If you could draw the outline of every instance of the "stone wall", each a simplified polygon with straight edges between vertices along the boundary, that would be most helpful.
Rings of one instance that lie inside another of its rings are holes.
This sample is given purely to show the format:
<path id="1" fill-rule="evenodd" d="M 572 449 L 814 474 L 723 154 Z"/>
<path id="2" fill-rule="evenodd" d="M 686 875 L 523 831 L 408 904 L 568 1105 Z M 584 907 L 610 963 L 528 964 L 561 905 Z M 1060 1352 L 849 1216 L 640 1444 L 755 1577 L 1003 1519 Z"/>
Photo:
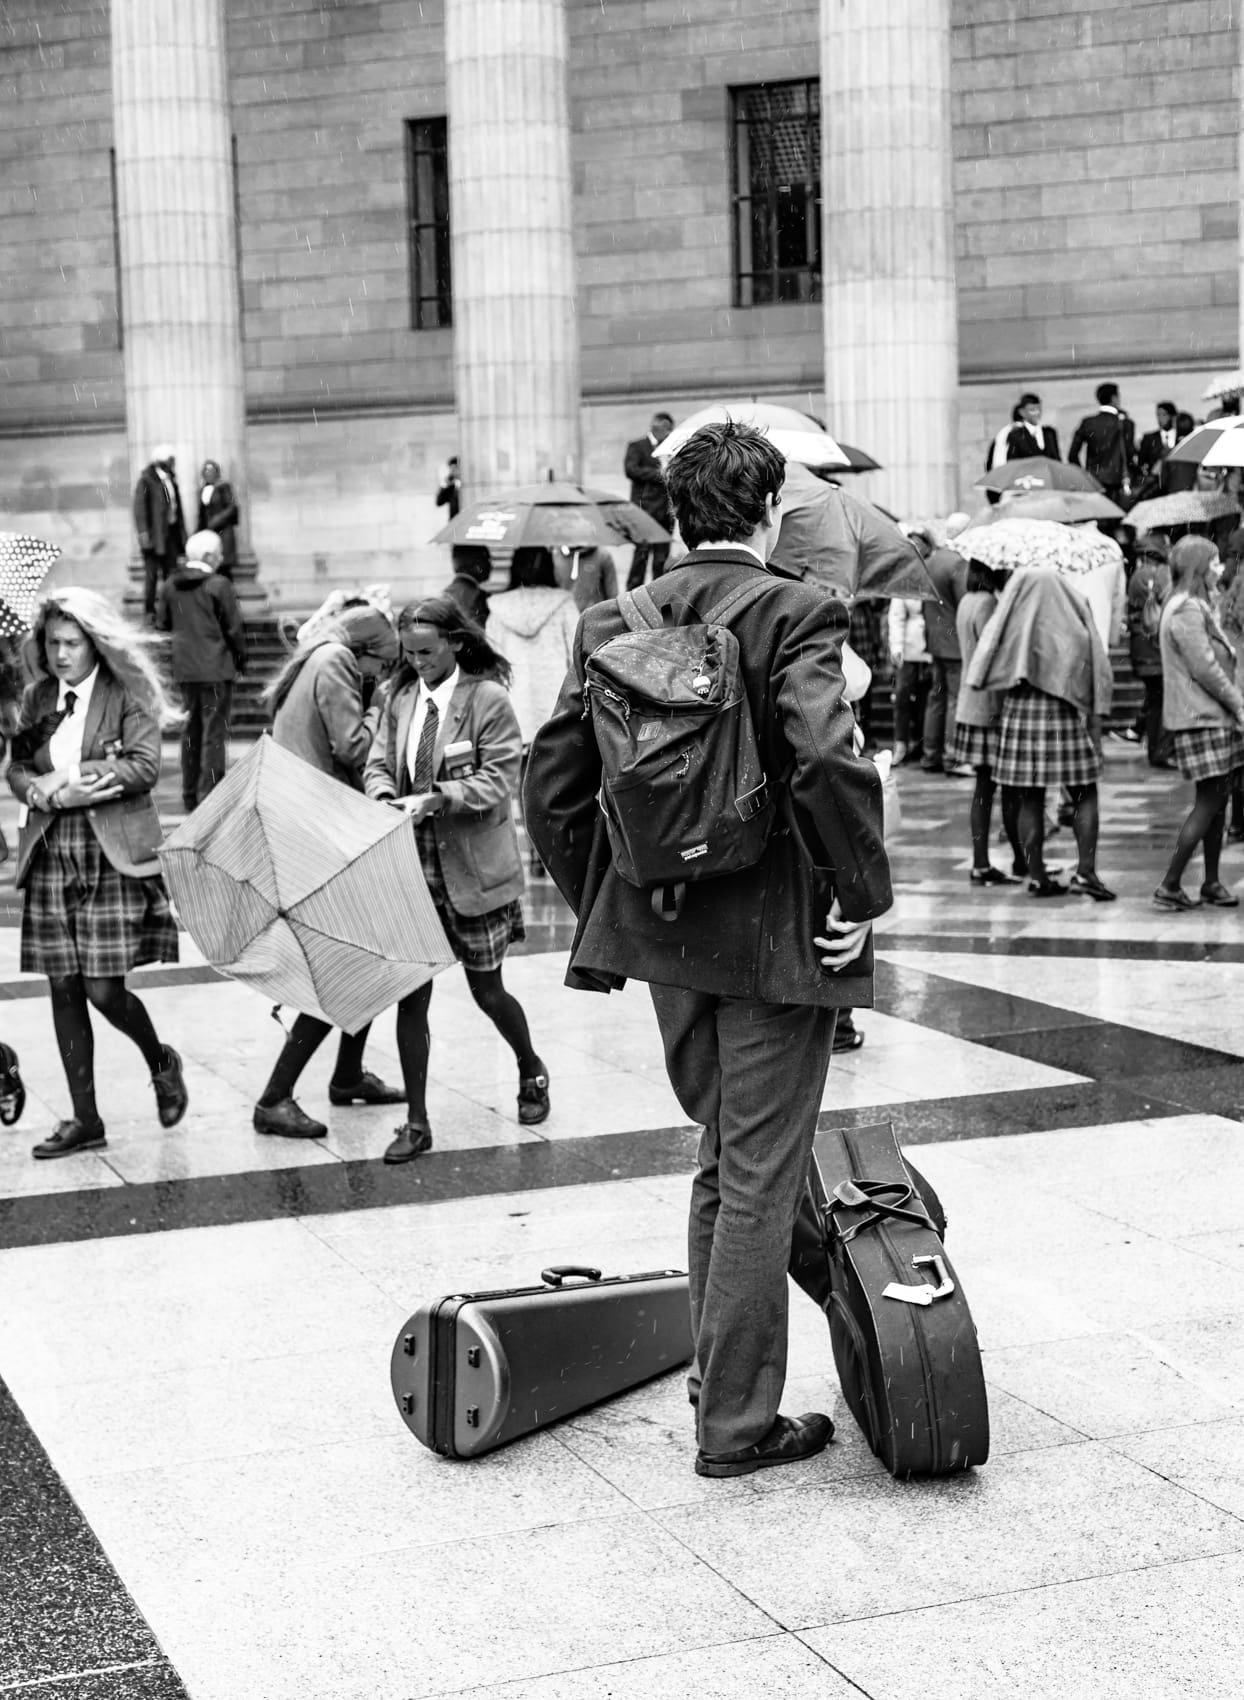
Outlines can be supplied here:
<path id="1" fill-rule="evenodd" d="M 1065 441 L 1102 375 L 1118 376 L 1143 427 L 1160 393 L 1195 408 L 1209 368 L 1236 364 L 1237 31 L 1230 0 L 955 0 L 954 65 L 963 403 L 961 448 L 966 490 L 1021 384 L 1041 388 Z M 439 577 L 441 556 L 429 548 L 437 467 L 453 446 L 451 332 L 410 330 L 403 121 L 444 113 L 441 0 L 228 0 L 255 541 L 265 579 L 287 604 L 305 605 L 336 577 L 397 577 L 412 587 Z M 817 0 L 759 9 L 743 0 L 568 0 L 586 477 L 619 485 L 622 448 L 659 402 L 682 415 L 713 395 L 780 393 L 822 413 L 819 307 L 732 308 L 727 96 L 729 85 L 816 74 Z M 0 16 L 0 520 L 55 535 L 79 573 L 117 582 L 130 537 L 108 152 L 111 135 L 107 0 L 6 0 Z"/>

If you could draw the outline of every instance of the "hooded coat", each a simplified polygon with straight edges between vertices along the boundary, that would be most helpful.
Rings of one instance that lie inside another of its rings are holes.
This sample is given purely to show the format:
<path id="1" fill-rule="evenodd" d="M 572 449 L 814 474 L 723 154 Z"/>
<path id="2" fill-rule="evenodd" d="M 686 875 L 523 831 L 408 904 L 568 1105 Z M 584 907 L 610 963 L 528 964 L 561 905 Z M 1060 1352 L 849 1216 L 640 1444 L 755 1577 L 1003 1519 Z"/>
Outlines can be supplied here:
<path id="1" fill-rule="evenodd" d="M 551 713 L 573 658 L 578 611 L 570 591 L 544 586 L 529 586 L 491 596 L 485 633 L 490 643 L 509 661 L 513 670 L 510 691 L 525 749 Z"/>
<path id="2" fill-rule="evenodd" d="M 171 675 L 179 683 L 219 683 L 235 680 L 247 661 L 247 641 L 237 596 L 231 581 L 202 562 L 188 561 L 173 568 L 161 590 L 157 610 L 157 627 L 172 634 Z"/>

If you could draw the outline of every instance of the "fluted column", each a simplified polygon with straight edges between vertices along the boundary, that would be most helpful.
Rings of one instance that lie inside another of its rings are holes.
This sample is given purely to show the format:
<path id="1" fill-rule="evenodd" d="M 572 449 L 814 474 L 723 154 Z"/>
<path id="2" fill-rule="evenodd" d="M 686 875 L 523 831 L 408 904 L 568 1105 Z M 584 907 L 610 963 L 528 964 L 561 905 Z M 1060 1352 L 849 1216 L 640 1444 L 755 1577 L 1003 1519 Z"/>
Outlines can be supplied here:
<path id="1" fill-rule="evenodd" d="M 121 301 L 129 463 L 133 483 L 158 442 L 172 443 L 188 531 L 194 529 L 200 465 L 213 458 L 239 497 L 239 535 L 240 577 L 255 574 L 248 543 L 244 391 L 224 0 L 111 0 L 112 81 L 121 265 Z"/>
<path id="2" fill-rule="evenodd" d="M 468 497 L 549 477 L 577 478 L 579 466 L 579 349 L 575 291 L 568 105 L 566 89 L 567 44 L 563 0 L 445 0 L 445 35 L 453 280 L 454 368 L 464 492 Z"/>
<path id="3" fill-rule="evenodd" d="M 831 429 L 874 455 L 887 470 L 869 481 L 880 500 L 906 515 L 945 513 L 957 504 L 958 333 L 955 283 L 950 72 L 950 0 L 821 0 L 823 263 L 826 406 Z"/>

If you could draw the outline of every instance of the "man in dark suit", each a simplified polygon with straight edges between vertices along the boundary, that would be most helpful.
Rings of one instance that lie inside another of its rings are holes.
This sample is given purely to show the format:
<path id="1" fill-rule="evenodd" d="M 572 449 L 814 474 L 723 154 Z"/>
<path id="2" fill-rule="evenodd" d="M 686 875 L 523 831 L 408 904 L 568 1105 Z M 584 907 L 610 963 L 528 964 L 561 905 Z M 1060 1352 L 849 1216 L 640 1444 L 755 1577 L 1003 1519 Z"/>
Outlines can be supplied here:
<path id="1" fill-rule="evenodd" d="M 1030 392 L 1021 396 L 1018 406 L 1019 419 L 1013 424 L 1007 436 L 1005 460 L 1010 461 L 1042 456 L 1054 460 L 1060 459 L 1058 439 L 1055 428 L 1041 424 L 1042 406 L 1040 396 Z"/>
<path id="2" fill-rule="evenodd" d="M 631 480 L 630 499 L 667 530 L 673 525 L 673 516 L 665 486 L 663 470 L 653 451 L 670 434 L 674 421 L 668 413 L 658 412 L 652 417 L 649 434 L 627 444 L 624 465 L 625 474 Z M 635 546 L 626 588 L 633 589 L 644 583 L 647 567 L 651 561 L 653 580 L 659 578 L 664 571 L 669 552 L 669 544 L 641 544 Z"/>
<path id="3" fill-rule="evenodd" d="M 1157 428 L 1141 436 L 1137 454 L 1137 471 L 1140 479 L 1144 480 L 1152 473 L 1156 475 L 1159 464 L 1176 444 L 1178 440 L 1176 425 L 1177 411 L 1175 404 L 1169 401 L 1159 401 L 1155 407 Z"/>
<path id="4" fill-rule="evenodd" d="M 161 445 L 153 450 L 152 460 L 142 471 L 136 485 L 133 508 L 136 529 L 144 566 L 144 612 L 148 623 L 154 623 L 158 590 L 183 552 L 186 540 L 185 520 L 175 475 L 175 457 L 172 447 Z"/>
<path id="5" fill-rule="evenodd" d="M 1118 385 L 1107 381 L 1096 388 L 1098 413 L 1082 418 L 1073 437 L 1068 453 L 1068 462 L 1079 466 L 1084 455 L 1084 469 L 1100 483 L 1107 497 L 1125 506 L 1130 499 L 1135 462 L 1134 426 L 1131 418 L 1121 409 Z"/>
<path id="6" fill-rule="evenodd" d="M 211 531 L 219 537 L 221 545 L 220 558 L 215 570 L 228 579 L 232 579 L 237 560 L 236 537 L 238 507 L 232 486 L 221 478 L 220 465 L 209 458 L 202 465 L 196 532 Z"/>
<path id="7" fill-rule="evenodd" d="M 580 620 L 569 670 L 552 716 L 532 744 L 525 789 L 526 827 L 545 865 L 579 918 L 567 982 L 578 989 L 609 991 L 630 977 L 649 982 L 671 1083 L 687 1116 L 703 1128 L 691 1201 L 690 1278 L 695 1360 L 689 1392 L 698 1409 L 698 1475 L 735 1476 L 811 1456 L 827 1444 L 833 1427 L 825 1415 L 779 1416 L 787 1348 L 787 1270 L 822 1305 L 829 1287 L 814 1218 L 803 1201 L 813 1139 L 831 1052 L 837 1008 L 872 1004 L 871 922 L 892 904 L 877 768 L 853 752 L 854 718 L 844 698 L 841 658 L 849 621 L 846 606 L 813 585 L 780 577 L 767 563 L 777 537 L 785 462 L 766 437 L 747 426 L 726 422 L 705 426 L 672 458 L 666 482 L 688 555 L 649 592 L 671 625 L 699 621 L 721 599 L 743 588 L 757 593 L 729 622 L 739 644 L 741 676 L 767 776 L 789 795 L 759 861 L 739 872 L 688 884 L 677 916 L 654 914 L 651 892 L 628 884 L 615 870 L 598 798 L 603 765 L 585 695 L 585 657 L 627 629 L 616 599 L 589 608 Z"/>

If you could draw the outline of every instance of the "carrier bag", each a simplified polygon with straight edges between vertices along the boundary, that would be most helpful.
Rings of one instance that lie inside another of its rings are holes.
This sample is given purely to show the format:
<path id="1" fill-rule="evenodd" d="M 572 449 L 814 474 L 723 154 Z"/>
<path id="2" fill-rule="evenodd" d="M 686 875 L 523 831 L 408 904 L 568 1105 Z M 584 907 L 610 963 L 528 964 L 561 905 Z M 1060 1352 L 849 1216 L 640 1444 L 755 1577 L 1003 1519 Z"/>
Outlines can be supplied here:
<path id="1" fill-rule="evenodd" d="M 419 1307 L 398 1335 L 391 1359 L 391 1381 L 398 1408 L 408 1428 L 424 1445 L 449 1458 L 468 1458 L 484 1453 L 686 1363 L 693 1355 L 687 1275 L 671 1270 L 602 1279 L 600 1270 L 576 1265 L 545 1269 L 539 1286 L 446 1296 Z"/>
<path id="2" fill-rule="evenodd" d="M 599 646 L 585 661 L 586 690 L 602 766 L 601 800 L 615 870 L 628 884 L 653 891 L 655 912 L 671 917 L 679 912 L 684 885 L 752 867 L 763 854 L 775 817 L 775 797 L 765 775 L 740 668 L 738 643 L 727 624 L 773 585 L 774 580 L 761 571 L 719 601 L 694 623 L 666 625 L 660 608 L 646 589 L 620 595 L 617 604 L 629 630 Z"/>
<path id="3" fill-rule="evenodd" d="M 943 1246 L 944 1217 L 933 1189 L 905 1163 L 889 1123 L 860 1128 L 823 1130 L 816 1135 L 809 1185 L 823 1227 L 831 1290 L 827 1309 L 834 1356 L 844 1396 L 873 1451 L 895 1477 L 948 1475 L 987 1461 L 989 1446 L 988 1406 L 977 1338 L 965 1295 Z"/>

